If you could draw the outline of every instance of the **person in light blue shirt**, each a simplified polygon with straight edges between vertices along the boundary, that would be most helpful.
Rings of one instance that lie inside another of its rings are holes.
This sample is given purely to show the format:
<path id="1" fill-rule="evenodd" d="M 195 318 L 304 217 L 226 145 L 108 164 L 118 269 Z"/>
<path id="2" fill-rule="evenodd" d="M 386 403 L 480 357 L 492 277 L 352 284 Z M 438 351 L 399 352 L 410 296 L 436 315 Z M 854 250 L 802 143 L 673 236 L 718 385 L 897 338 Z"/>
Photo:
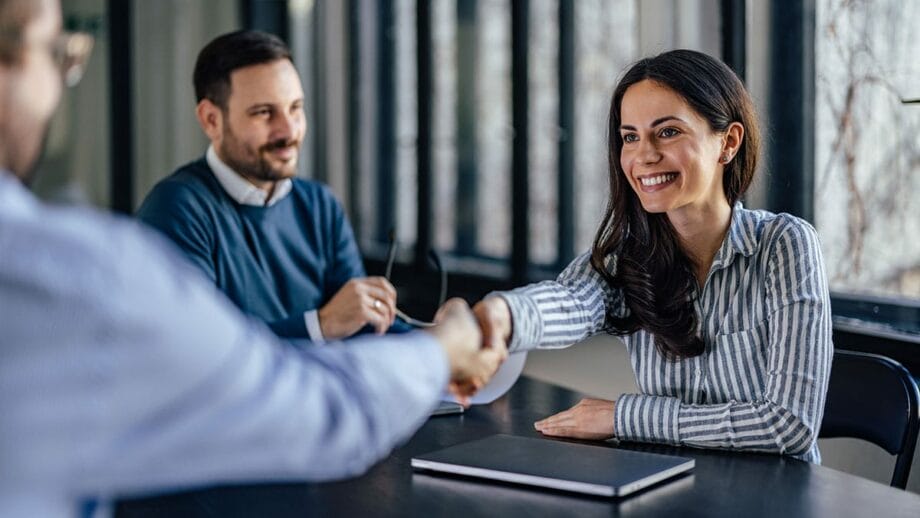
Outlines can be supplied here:
<path id="1" fill-rule="evenodd" d="M 503 358 L 502 350 L 481 350 L 479 331 L 465 303 L 452 300 L 442 309 L 439 324 L 430 330 L 394 336 L 357 338 L 347 346 L 299 348 L 285 345 L 260 321 L 245 316 L 163 238 L 134 221 L 87 209 L 59 208 L 42 204 L 25 187 L 62 89 L 62 76 L 72 84 L 88 54 L 89 36 L 62 32 L 58 0 L 0 0 L 0 487 L 0 516 L 76 517 L 120 496 L 209 484 L 290 479 L 329 480 L 358 475 L 404 440 L 424 421 L 448 384 L 464 398 L 484 384 Z"/>
<path id="2" fill-rule="evenodd" d="M 485 340 L 497 348 L 506 343 L 511 351 L 565 347 L 603 330 L 623 336 L 640 393 L 622 395 L 615 401 L 591 398 L 534 424 L 544 435 L 593 439 L 617 439 L 711 448 L 764 451 L 820 462 L 817 444 L 833 354 L 829 296 L 821 248 L 814 227 L 794 216 L 745 209 L 739 202 L 753 179 L 758 156 L 759 134 L 753 104 L 741 81 L 723 62 L 696 51 L 676 50 L 638 61 L 624 75 L 614 90 L 608 119 L 610 199 L 592 250 L 576 258 L 556 279 L 489 296 L 474 308 L 483 326 Z"/>

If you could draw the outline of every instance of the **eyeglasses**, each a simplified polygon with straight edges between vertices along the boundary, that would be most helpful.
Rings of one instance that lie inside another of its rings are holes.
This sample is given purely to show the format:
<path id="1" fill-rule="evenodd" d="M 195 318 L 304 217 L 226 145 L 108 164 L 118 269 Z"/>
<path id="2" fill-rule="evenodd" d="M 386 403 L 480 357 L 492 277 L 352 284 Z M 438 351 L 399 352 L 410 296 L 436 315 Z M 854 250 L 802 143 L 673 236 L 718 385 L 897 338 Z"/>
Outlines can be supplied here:
<path id="1" fill-rule="evenodd" d="M 444 303 L 446 299 L 447 287 L 447 274 L 442 265 L 439 255 L 433 250 L 429 250 L 427 256 L 429 260 L 437 270 L 439 277 L 439 299 L 437 307 L 441 307 Z M 391 232 L 389 238 L 389 244 L 386 263 L 385 274 L 385 279 L 390 280 L 393 266 L 396 257 L 397 249 L 397 244 L 394 233 Z M 436 323 L 416 319 L 409 316 L 404 312 L 396 307 L 396 314 L 404 321 L 408 324 L 415 327 L 432 327 Z"/>
<path id="2" fill-rule="evenodd" d="M 81 80 L 94 45 L 94 37 L 88 33 L 82 32 L 65 32 L 59 34 L 51 44 L 51 55 L 58 67 L 64 84 L 68 87 L 73 87 Z"/>
<path id="3" fill-rule="evenodd" d="M 63 83 L 68 87 L 73 87 L 81 80 L 94 45 L 94 38 L 91 34 L 84 32 L 73 32 L 63 31 L 45 44 L 52 59 L 60 72 Z M 21 40 L 13 34 L 1 34 L 0 39 L 4 45 L 2 55 L 36 44 Z"/>

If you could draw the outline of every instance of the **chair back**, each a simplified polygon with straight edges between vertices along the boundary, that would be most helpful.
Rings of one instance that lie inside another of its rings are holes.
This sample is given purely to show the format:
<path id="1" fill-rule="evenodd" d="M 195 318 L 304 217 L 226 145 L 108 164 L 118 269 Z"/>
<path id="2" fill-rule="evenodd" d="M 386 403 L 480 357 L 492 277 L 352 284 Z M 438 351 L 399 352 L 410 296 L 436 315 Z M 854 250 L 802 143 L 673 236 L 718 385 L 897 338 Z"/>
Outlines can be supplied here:
<path id="1" fill-rule="evenodd" d="M 880 355 L 850 351 L 836 350 L 834 356 L 823 420 L 819 436 L 823 438 L 846 437 L 857 438 L 874 443 L 897 457 L 891 486 L 905 489 L 920 428 L 920 392 L 912 375 L 898 362 Z"/>

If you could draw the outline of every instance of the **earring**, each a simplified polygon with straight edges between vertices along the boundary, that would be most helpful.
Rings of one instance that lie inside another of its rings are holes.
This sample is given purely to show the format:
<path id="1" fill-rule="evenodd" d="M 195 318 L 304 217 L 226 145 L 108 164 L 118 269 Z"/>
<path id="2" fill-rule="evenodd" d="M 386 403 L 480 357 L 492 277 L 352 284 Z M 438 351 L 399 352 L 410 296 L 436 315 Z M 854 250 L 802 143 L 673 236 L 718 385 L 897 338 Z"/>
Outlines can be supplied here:
<path id="1" fill-rule="evenodd" d="M 730 160 L 731 157 L 726 153 L 721 156 L 721 162 L 725 163 L 727 164 Z"/>

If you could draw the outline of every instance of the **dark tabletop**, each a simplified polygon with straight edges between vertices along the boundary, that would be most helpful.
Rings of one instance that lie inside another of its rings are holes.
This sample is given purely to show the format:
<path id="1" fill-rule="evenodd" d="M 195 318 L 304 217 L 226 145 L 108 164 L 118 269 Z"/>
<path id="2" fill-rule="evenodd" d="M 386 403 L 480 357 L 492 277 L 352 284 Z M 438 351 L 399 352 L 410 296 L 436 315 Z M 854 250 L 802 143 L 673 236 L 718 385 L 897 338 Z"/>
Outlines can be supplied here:
<path id="1" fill-rule="evenodd" d="M 498 433 L 537 437 L 532 422 L 573 405 L 581 398 L 580 394 L 523 376 L 508 394 L 489 405 L 472 407 L 463 415 L 433 417 L 404 445 L 361 477 L 343 482 L 315 484 L 298 483 L 206 488 L 195 491 L 120 502 L 116 510 L 117 517 L 180 516 L 248 517 L 359 516 L 490 516 L 725 516 L 740 517 L 853 516 L 877 518 L 893 516 L 920 517 L 920 496 L 842 472 L 775 455 L 727 452 L 637 444 L 595 443 L 613 447 L 679 455 L 696 459 L 696 469 L 690 474 L 618 500 L 578 495 L 467 479 L 414 473 L 409 465 L 412 456 Z"/>

